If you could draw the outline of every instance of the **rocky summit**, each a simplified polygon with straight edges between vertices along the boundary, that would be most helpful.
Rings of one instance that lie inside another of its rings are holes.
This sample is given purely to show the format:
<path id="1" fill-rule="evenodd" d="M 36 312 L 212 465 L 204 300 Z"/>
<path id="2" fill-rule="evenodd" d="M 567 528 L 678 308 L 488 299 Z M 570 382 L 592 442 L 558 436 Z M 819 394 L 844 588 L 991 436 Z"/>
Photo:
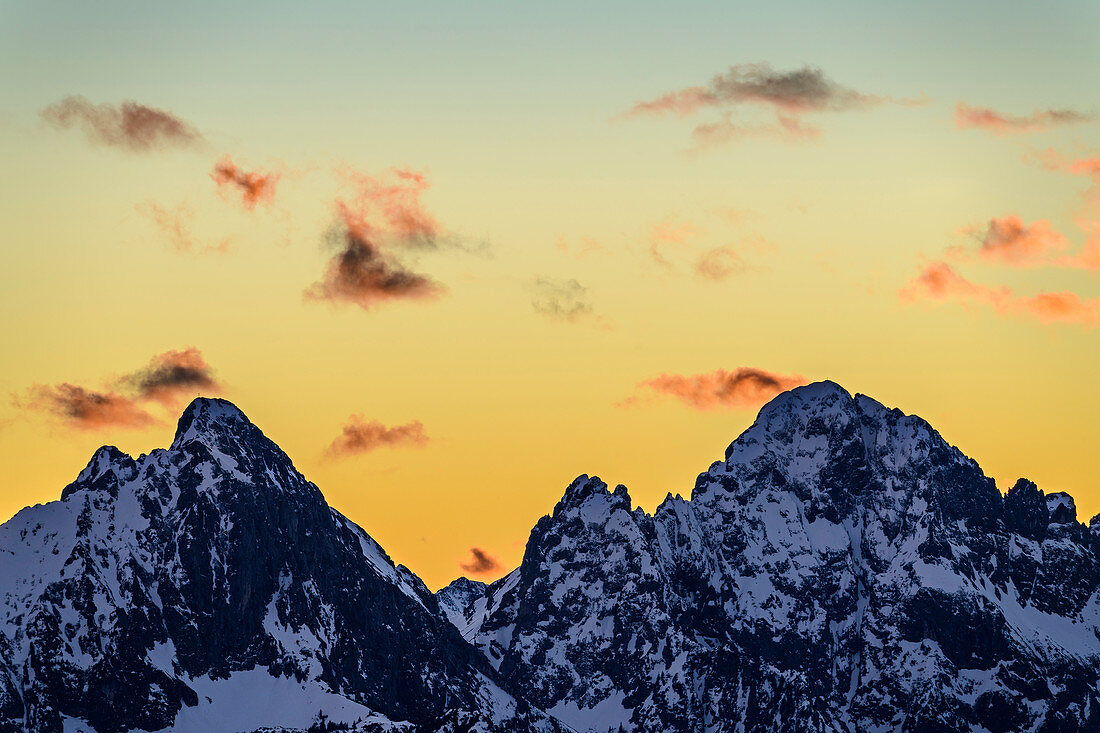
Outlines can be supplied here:
<path id="1" fill-rule="evenodd" d="M 178 730 L 228 733 L 264 729 L 301 730 L 323 722 L 361 731 L 561 730 L 553 720 L 503 690 L 491 665 L 448 624 L 433 596 L 414 574 L 393 562 L 365 532 L 328 506 L 317 487 L 303 478 L 285 454 L 229 402 L 199 398 L 185 410 L 171 447 L 134 459 L 110 447 L 101 448 L 58 501 L 25 509 L 0 528 L 0 732 L 58 733 Z"/>
<path id="2" fill-rule="evenodd" d="M 669 495 L 652 516 L 634 507 L 622 485 L 612 491 L 600 480 L 581 475 L 532 531 L 521 566 L 470 599 L 452 619 L 504 679 L 525 691 L 528 700 L 579 731 L 730 731 L 1038 731 L 1100 731 L 1100 577 L 1098 529 L 1078 523 L 1073 501 L 1066 493 L 1046 494 L 1022 479 L 1004 497 L 976 463 L 948 444 L 924 421 L 824 381 L 784 393 L 764 407 L 755 423 L 697 481 L 689 500 Z"/>
<path id="3" fill-rule="evenodd" d="M 0 527 L 0 733 L 56 733 L 321 731 L 677 733 L 956 731 L 1049 733 L 1100 730 L 1100 524 L 1080 524 L 1072 498 L 1021 479 L 1005 494 L 969 459 L 921 420 L 824 381 L 781 394 L 697 481 L 688 499 L 670 495 L 652 515 L 634 506 L 626 490 L 582 474 L 532 530 L 521 566 L 492 584 L 460 579 L 433 596 L 410 570 L 396 565 L 364 531 L 330 507 L 281 450 L 228 401 L 198 399 L 183 412 L 172 446 L 137 458 L 103 447 L 55 502 L 27 508 Z"/>

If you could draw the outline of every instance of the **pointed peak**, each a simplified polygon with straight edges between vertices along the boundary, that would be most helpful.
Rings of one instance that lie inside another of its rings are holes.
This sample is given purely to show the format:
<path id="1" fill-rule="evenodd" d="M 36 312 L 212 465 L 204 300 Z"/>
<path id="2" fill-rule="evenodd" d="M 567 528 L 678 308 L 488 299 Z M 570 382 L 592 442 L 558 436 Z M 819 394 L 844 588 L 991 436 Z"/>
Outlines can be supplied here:
<path id="1" fill-rule="evenodd" d="M 1045 495 L 1046 505 L 1049 512 L 1049 520 L 1051 524 L 1071 524 L 1077 521 L 1075 501 L 1072 496 L 1065 492 L 1054 492 Z"/>
<path id="2" fill-rule="evenodd" d="M 461 576 L 439 590 L 436 594 L 467 592 L 482 592 L 487 587 L 486 583 L 470 579 L 464 576 Z"/>
<path id="3" fill-rule="evenodd" d="M 110 467 L 121 462 L 133 461 L 131 457 L 113 445 L 104 445 L 96 450 L 86 467 L 81 472 L 79 478 L 93 478 L 101 474 Z"/>
<path id="4" fill-rule="evenodd" d="M 555 514 L 561 509 L 578 507 L 595 497 L 604 497 L 608 500 L 621 504 L 629 511 L 632 505 L 626 487 L 621 484 L 616 487 L 613 492 L 608 490 L 608 485 L 598 477 L 594 476 L 590 477 L 586 474 L 582 474 L 570 483 L 556 509 Z"/>
<path id="5" fill-rule="evenodd" d="M 172 447 L 175 448 L 205 435 L 237 432 L 253 425 L 244 413 L 232 403 L 225 399 L 200 397 L 193 400 L 183 412 L 179 420 Z"/>
<path id="6" fill-rule="evenodd" d="M 78 475 L 75 481 L 67 486 L 62 492 L 61 498 L 64 499 L 82 489 L 89 488 L 105 488 L 110 491 L 116 487 L 119 478 L 128 479 L 132 477 L 136 469 L 135 462 L 133 458 L 112 445 L 104 445 L 96 450 L 86 466 Z"/>
<path id="7" fill-rule="evenodd" d="M 761 408 L 758 418 L 764 418 L 770 415 L 792 412 L 816 412 L 839 403 L 848 404 L 854 402 L 851 394 L 837 383 L 828 380 L 824 380 L 793 388 L 781 393 L 775 397 Z"/>
<path id="8" fill-rule="evenodd" d="M 835 398 L 840 397 L 851 399 L 852 395 L 839 384 L 831 380 L 823 380 L 796 387 L 788 391 L 806 401 Z"/>

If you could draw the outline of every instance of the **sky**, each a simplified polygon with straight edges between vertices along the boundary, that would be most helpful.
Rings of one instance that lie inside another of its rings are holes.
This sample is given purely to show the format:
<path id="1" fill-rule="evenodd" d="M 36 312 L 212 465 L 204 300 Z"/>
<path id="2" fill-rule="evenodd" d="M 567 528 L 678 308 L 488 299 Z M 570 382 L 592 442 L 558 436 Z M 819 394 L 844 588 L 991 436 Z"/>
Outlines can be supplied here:
<path id="1" fill-rule="evenodd" d="M 1096 450 L 1100 305 L 1100 5 L 1094 2 L 582 3 L 25 3 L 0 1 L 0 252 L 0 468 L 0 519 L 29 504 L 55 500 L 102 443 L 136 455 L 170 443 L 179 411 L 197 394 L 228 397 L 285 450 L 328 499 L 435 589 L 461 574 L 489 581 L 518 565 L 529 530 L 581 472 L 626 485 L 635 503 L 651 512 L 669 492 L 683 495 L 778 390 L 825 378 L 926 419 L 1007 489 L 1021 476 L 1075 497 L 1081 519 L 1100 512 L 1100 451 Z"/>

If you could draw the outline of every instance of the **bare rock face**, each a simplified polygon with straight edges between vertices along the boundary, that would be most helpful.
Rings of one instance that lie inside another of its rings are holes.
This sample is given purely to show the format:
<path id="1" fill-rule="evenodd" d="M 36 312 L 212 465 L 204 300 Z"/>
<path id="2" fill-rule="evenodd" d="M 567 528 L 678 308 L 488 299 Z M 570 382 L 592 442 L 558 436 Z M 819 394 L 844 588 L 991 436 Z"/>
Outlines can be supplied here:
<path id="1" fill-rule="evenodd" d="M 1100 521 L 1080 524 L 1073 499 L 1020 480 L 1004 497 L 976 463 L 945 442 L 927 423 L 827 382 L 785 392 L 762 409 L 757 420 L 697 481 L 689 499 L 670 495 L 652 515 L 634 507 L 626 489 L 581 475 L 533 529 L 520 567 L 491 585 L 460 579 L 433 596 L 410 570 L 396 565 L 364 531 L 335 511 L 281 450 L 228 401 L 199 399 L 184 411 L 172 446 L 135 459 L 104 446 L 56 502 L 26 509 L 0 527 L 0 733 L 112 733 L 169 730 L 185 733 L 293 732 L 318 724 L 348 731 L 464 732 L 556 731 L 707 733 L 782 731 L 968 731 L 1050 733 L 1100 730 Z"/>
<path id="2" fill-rule="evenodd" d="M 298 473 L 287 456 L 229 402 L 199 398 L 184 411 L 172 446 L 135 460 L 108 446 L 99 450 L 58 502 L 28 508 L 0 528 L 0 730 L 40 733 L 86 730 L 108 733 L 131 730 L 236 731 L 272 726 L 304 730 L 319 716 L 375 730 L 466 730 L 468 721 L 481 721 L 484 730 L 555 729 L 555 723 L 499 688 L 492 666 L 447 623 L 432 595 L 410 571 L 394 564 L 369 535 L 327 505 L 318 489 Z"/>
<path id="3" fill-rule="evenodd" d="M 1100 731 L 1100 578 L 1096 534 L 1077 522 L 1073 501 L 1067 494 L 1045 494 L 1023 479 L 1004 498 L 976 463 L 945 442 L 927 423 L 825 381 L 782 394 L 763 408 L 757 420 L 696 483 L 690 501 L 670 496 L 652 516 L 633 508 L 622 486 L 611 493 L 599 479 L 578 477 L 554 511 L 535 525 L 521 567 L 468 601 L 463 630 L 507 681 L 579 731 L 900 731 Z"/>

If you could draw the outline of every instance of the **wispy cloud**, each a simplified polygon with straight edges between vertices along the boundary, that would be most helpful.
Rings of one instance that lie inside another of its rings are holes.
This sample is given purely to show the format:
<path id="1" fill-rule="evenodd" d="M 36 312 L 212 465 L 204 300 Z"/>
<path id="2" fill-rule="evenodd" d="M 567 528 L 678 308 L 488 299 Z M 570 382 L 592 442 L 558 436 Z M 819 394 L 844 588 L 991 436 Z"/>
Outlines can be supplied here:
<path id="1" fill-rule="evenodd" d="M 625 115 L 629 117 L 652 115 L 670 115 L 683 118 L 692 117 L 704 111 L 718 111 L 720 115 L 717 121 L 698 124 L 692 135 L 700 146 L 714 145 L 749 135 L 773 134 L 791 138 L 815 137 L 820 131 L 805 121 L 806 114 L 866 109 L 881 104 L 900 101 L 892 98 L 861 92 L 833 81 L 820 68 L 809 66 L 787 71 L 776 70 L 767 63 L 733 65 L 725 72 L 714 76 L 707 84 L 681 88 L 635 104 Z M 762 107 L 774 113 L 774 121 L 766 124 L 740 123 L 733 120 L 732 113 L 746 106 Z"/>
<path id="2" fill-rule="evenodd" d="M 589 289 L 574 279 L 561 279 L 541 278 L 531 282 L 532 306 L 535 311 L 552 319 L 571 323 L 575 323 L 594 316 L 594 308 L 590 300 Z"/>
<path id="3" fill-rule="evenodd" d="M 144 202 L 136 205 L 136 210 L 151 221 L 170 248 L 180 254 L 223 254 L 229 251 L 231 240 L 227 237 L 214 244 L 206 244 L 193 232 L 194 212 L 186 203 L 173 206 L 166 206 L 153 202 Z"/>
<path id="4" fill-rule="evenodd" d="M 150 107 L 131 101 L 125 101 L 118 105 L 102 104 L 97 105 L 80 96 L 69 96 L 41 111 L 42 118 L 51 125 L 64 129 L 79 127 L 92 142 L 137 152 L 145 152 L 172 147 L 194 147 L 202 142 L 202 136 L 195 128 L 172 113 L 161 109 Z"/>
<path id="5" fill-rule="evenodd" d="M 649 238 L 649 251 L 654 261 L 665 267 L 671 267 L 673 254 L 669 254 L 683 251 L 691 241 L 695 240 L 704 235 L 704 231 L 699 228 L 694 222 L 670 218 L 666 218 L 650 226 L 648 234 Z"/>
<path id="6" fill-rule="evenodd" d="M 635 394 L 621 402 L 620 406 L 635 405 L 646 396 L 661 395 L 672 397 L 689 406 L 699 410 L 707 410 L 723 408 L 754 408 L 760 406 L 781 392 L 808 383 L 801 375 L 783 375 L 751 367 L 744 367 L 731 371 L 720 369 L 711 372 L 688 375 L 664 373 L 654 378 L 642 381 L 637 385 Z"/>
<path id="7" fill-rule="evenodd" d="M 468 560 L 458 562 L 460 569 L 467 573 L 474 575 L 486 575 L 498 572 L 504 568 L 498 559 L 481 547 L 474 546 L 469 549 L 470 556 Z"/>
<path id="8" fill-rule="evenodd" d="M 264 173 L 257 171 L 248 171 L 239 167 L 227 154 L 214 167 L 211 177 L 222 192 L 235 191 L 241 198 L 243 206 L 248 210 L 253 210 L 258 203 L 269 204 L 273 198 L 280 177 L 279 173 Z"/>
<path id="9" fill-rule="evenodd" d="M 974 282 L 961 275 L 946 262 L 936 260 L 924 267 L 919 274 L 899 291 L 901 298 L 906 301 L 928 300 L 939 301 L 953 300 L 963 302 L 987 304 L 1001 314 L 1026 316 L 1043 323 L 1065 323 L 1092 327 L 1100 324 L 1100 298 L 1083 298 L 1072 291 L 1044 292 L 1030 296 L 1019 295 L 1007 286 L 993 287 Z"/>
<path id="10" fill-rule="evenodd" d="M 694 269 L 697 275 L 712 281 L 722 281 L 734 274 L 747 270 L 747 264 L 736 248 L 727 245 L 712 248 L 702 253 L 696 261 Z"/>
<path id="11" fill-rule="evenodd" d="M 111 427 L 141 427 L 154 422 L 153 416 L 143 409 L 134 398 L 111 391 L 92 390 L 68 382 L 55 385 L 33 385 L 26 399 L 16 399 L 16 405 L 25 409 L 46 413 L 60 419 L 69 426 L 81 430 L 94 430 Z"/>
<path id="12" fill-rule="evenodd" d="M 120 377 L 103 380 L 107 387 L 90 388 L 66 382 L 54 385 L 33 384 L 25 397 L 15 397 L 14 402 L 19 407 L 47 414 L 60 419 L 70 427 L 83 430 L 92 430 L 111 427 L 141 427 L 157 420 L 147 409 L 153 402 L 169 409 L 177 406 L 184 398 L 202 393 L 217 395 L 224 387 L 215 377 L 213 370 L 197 348 L 168 351 L 155 355 L 145 367 Z"/>
<path id="13" fill-rule="evenodd" d="M 589 237 L 581 237 L 577 242 L 571 242 L 564 236 L 559 236 L 555 244 L 556 249 L 564 255 L 571 257 L 578 260 L 585 260 L 598 253 L 606 252 L 606 247 L 596 240 Z"/>
<path id="14" fill-rule="evenodd" d="M 330 457 L 343 457 L 362 454 L 384 447 L 390 447 L 402 445 L 424 446 L 430 441 L 420 421 L 414 421 L 401 425 L 387 426 L 376 420 L 367 420 L 361 415 L 352 415 L 342 428 L 340 435 L 327 447 L 326 454 Z"/>
<path id="15" fill-rule="evenodd" d="M 422 199 L 430 184 L 425 173 L 404 168 L 392 168 L 379 176 L 352 170 L 343 170 L 343 176 L 354 188 L 353 194 L 346 201 L 346 207 L 356 218 L 359 226 L 377 234 L 383 234 L 406 244 L 421 246 L 434 245 L 440 234 L 440 226 L 435 218 L 428 212 Z"/>
<path id="16" fill-rule="evenodd" d="M 997 135 L 1003 135 L 1042 131 L 1053 127 L 1090 122 L 1096 119 L 1095 115 L 1068 109 L 1042 109 L 1033 111 L 1030 115 L 1022 116 L 1005 113 L 986 107 L 976 107 L 960 102 L 956 105 L 954 116 L 956 126 L 960 129 L 978 129 L 987 131 Z"/>
<path id="17" fill-rule="evenodd" d="M 984 227 L 967 227 L 962 231 L 978 241 L 977 253 L 985 260 L 1017 267 L 1039 267 L 1067 261 L 1055 259 L 1056 253 L 1065 251 L 1070 245 L 1069 240 L 1045 220 L 1037 220 L 1029 224 L 1015 214 L 992 218 Z M 958 248 L 951 250 L 953 255 L 964 256 L 968 252 Z"/>

